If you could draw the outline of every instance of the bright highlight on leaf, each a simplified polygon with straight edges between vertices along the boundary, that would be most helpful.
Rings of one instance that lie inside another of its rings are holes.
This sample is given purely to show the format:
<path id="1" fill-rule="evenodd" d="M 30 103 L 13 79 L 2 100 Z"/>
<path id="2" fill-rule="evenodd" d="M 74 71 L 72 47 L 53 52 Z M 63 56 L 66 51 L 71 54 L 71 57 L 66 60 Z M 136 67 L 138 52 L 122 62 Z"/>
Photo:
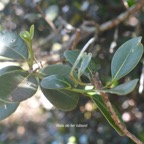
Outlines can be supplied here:
<path id="1" fill-rule="evenodd" d="M 28 50 L 26 45 L 19 35 L 14 32 L 7 32 L 1 31 L 0 34 L 0 56 L 2 56 L 13 59 L 23 60 L 27 60 L 28 58 Z"/>
<path id="2" fill-rule="evenodd" d="M 125 95 L 133 91 L 133 90 L 136 86 L 138 82 L 138 79 L 133 79 L 135 80 L 132 80 L 123 84 L 119 85 L 118 86 L 111 89 L 105 90 L 107 89 L 101 90 L 108 93 L 111 93 L 121 95 Z"/>
<path id="3" fill-rule="evenodd" d="M 137 64 L 140 60 L 143 54 L 143 44 L 142 46 L 141 41 L 142 37 L 137 37 L 135 38 L 134 38 L 126 42 L 121 46 L 120 47 L 115 53 L 113 57 L 111 65 L 112 81 L 118 80 L 127 74 L 134 69 Z"/>

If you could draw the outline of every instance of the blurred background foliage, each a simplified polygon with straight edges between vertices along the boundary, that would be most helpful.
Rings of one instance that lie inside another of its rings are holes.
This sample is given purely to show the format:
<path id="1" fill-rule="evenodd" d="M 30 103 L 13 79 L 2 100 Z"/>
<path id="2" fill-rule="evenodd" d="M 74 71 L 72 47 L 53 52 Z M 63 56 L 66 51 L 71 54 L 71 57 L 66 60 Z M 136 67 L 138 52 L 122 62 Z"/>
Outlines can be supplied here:
<path id="1" fill-rule="evenodd" d="M 59 63 L 63 61 L 63 51 L 67 50 L 72 48 L 73 43 L 72 39 L 77 29 L 81 27 L 84 22 L 88 22 L 88 30 L 93 26 L 93 22 L 100 25 L 105 22 L 114 18 L 125 11 L 130 7 L 136 4 L 137 0 L 58 0 L 0 0 L 0 25 L 1 29 L 19 32 L 23 30 L 28 30 L 31 25 L 35 24 L 35 36 L 33 42 L 33 47 L 35 52 L 36 58 L 46 64 Z M 53 107 L 39 91 L 34 97 L 22 103 L 15 113 L 10 117 L 0 122 L 0 144 L 95 144 L 133 144 L 132 141 L 125 137 L 120 137 L 107 122 L 105 119 L 97 109 L 95 105 L 85 97 L 81 97 L 77 108 L 69 112 L 63 112 Z M 134 14 L 115 27 L 102 33 L 89 33 L 91 34 L 84 33 L 82 37 L 78 37 L 79 41 L 76 46 L 77 49 L 81 49 L 91 37 L 96 36 L 97 38 L 95 43 L 87 51 L 92 53 L 95 62 L 103 84 L 110 80 L 111 76 L 110 71 L 110 65 L 112 57 L 117 48 L 124 42 L 132 37 L 141 35 L 144 38 L 144 9 Z M 116 82 L 115 85 L 124 82 L 129 79 L 139 78 L 140 80 L 139 84 L 135 90 L 130 94 L 126 96 L 120 97 L 116 95 L 109 95 L 111 101 L 121 113 L 122 117 L 126 124 L 128 129 L 138 137 L 144 141 L 144 94 L 143 90 L 144 86 L 144 74 L 143 59 L 135 69 L 128 75 L 119 81 Z M 11 64 L 11 62 L 0 61 L 0 67 L 1 67 Z M 76 124 L 82 124 L 84 126 L 76 127 Z"/>

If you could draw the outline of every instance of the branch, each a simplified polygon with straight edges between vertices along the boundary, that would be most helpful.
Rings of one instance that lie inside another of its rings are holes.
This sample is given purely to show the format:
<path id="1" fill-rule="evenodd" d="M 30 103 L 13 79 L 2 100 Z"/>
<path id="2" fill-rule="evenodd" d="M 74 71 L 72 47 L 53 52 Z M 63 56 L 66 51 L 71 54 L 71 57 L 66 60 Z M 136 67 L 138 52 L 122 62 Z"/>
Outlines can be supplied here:
<path id="1" fill-rule="evenodd" d="M 126 127 L 122 124 L 117 115 L 115 111 L 112 106 L 111 102 L 110 102 L 107 94 L 103 92 L 100 92 L 100 96 L 101 95 L 104 102 L 106 104 L 107 108 L 109 111 L 111 115 L 111 117 L 115 123 L 125 135 L 126 136 L 130 138 L 132 140 L 137 144 L 144 144 L 142 141 L 141 141 L 131 133 L 128 131 Z M 93 75 L 93 85 L 94 85 L 96 89 L 100 90 L 102 89 L 102 85 L 100 79 L 99 81 L 98 73 L 97 75 Z"/>
<path id="2" fill-rule="evenodd" d="M 132 15 L 143 8 L 144 4 L 144 0 L 140 0 L 138 3 L 131 7 L 125 12 L 121 14 L 116 18 L 112 20 L 108 21 L 101 25 L 100 24 L 99 31 L 102 32 L 103 32 L 116 26 L 125 20 L 130 16 Z"/>

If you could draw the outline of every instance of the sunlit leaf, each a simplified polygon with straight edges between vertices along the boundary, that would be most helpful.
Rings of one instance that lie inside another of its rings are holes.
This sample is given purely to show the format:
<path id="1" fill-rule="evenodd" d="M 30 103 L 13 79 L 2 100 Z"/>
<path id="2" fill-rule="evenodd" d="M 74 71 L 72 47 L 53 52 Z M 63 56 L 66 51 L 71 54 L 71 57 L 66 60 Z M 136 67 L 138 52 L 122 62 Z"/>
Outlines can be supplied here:
<path id="1" fill-rule="evenodd" d="M 19 105 L 19 103 L 8 103 L 0 102 L 0 120 L 2 120 L 6 118 L 11 115 L 11 114 L 15 112 L 15 111 Z"/>
<path id="2" fill-rule="evenodd" d="M 3 101 L 16 102 L 20 102 L 29 98 L 35 94 L 37 90 L 38 86 L 36 78 L 31 74 L 22 70 L 15 70 L 11 71 L 11 69 L 8 73 L 8 71 L 0 76 L 0 99 Z"/>
<path id="3" fill-rule="evenodd" d="M 127 74 L 132 70 L 134 69 L 134 68 L 140 60 L 143 54 L 143 45 L 141 43 L 141 39 L 143 38 L 139 37 L 135 37 L 137 38 L 134 38 L 124 43 L 116 52 L 113 57 L 111 65 L 112 81 L 117 80 L 121 78 Z"/>
<path id="4" fill-rule="evenodd" d="M 120 129 L 115 123 L 111 117 L 111 115 L 106 106 L 103 100 L 100 95 L 93 95 L 92 100 L 93 98 L 94 103 L 96 104 L 98 108 L 107 120 L 112 127 L 117 131 L 119 135 L 124 135 L 122 131 Z M 120 120 L 122 119 L 120 118 L 119 118 Z"/>
<path id="5" fill-rule="evenodd" d="M 68 82 L 64 76 L 58 75 L 51 75 L 49 76 L 44 78 L 41 82 L 41 86 L 46 89 L 64 89 L 72 87 L 71 86 Z"/>
<path id="6" fill-rule="evenodd" d="M 138 79 L 133 79 L 135 80 L 132 80 L 123 84 L 119 85 L 116 87 L 109 89 L 105 90 L 107 89 L 103 90 L 102 91 L 109 93 L 111 93 L 121 95 L 125 95 L 133 91 L 133 90 L 136 86 L 138 82 Z"/>
<path id="7" fill-rule="evenodd" d="M 13 59 L 18 59 L 22 60 L 24 59 L 28 59 L 28 50 L 26 45 L 19 35 L 14 32 L 7 32 L 1 31 L 0 34 L 0 56 L 2 56 L 7 57 Z"/>

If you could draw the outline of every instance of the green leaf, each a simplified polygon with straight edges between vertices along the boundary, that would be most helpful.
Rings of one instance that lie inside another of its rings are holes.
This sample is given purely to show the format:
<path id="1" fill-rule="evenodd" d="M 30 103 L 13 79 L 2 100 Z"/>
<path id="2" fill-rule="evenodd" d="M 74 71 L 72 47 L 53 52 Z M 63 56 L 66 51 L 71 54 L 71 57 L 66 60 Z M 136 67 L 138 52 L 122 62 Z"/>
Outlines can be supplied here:
<path id="1" fill-rule="evenodd" d="M 46 89 L 62 89 L 71 88 L 71 86 L 67 81 L 65 77 L 60 75 L 53 75 L 49 76 L 45 78 L 41 81 L 41 86 Z"/>
<path id="2" fill-rule="evenodd" d="M 143 44 L 142 46 L 141 41 L 142 37 L 138 37 L 134 38 L 124 43 L 116 52 L 113 57 L 111 65 L 112 81 L 113 81 L 117 80 L 121 78 L 127 74 L 134 69 L 135 66 L 137 65 L 141 58 L 143 54 Z"/>
<path id="3" fill-rule="evenodd" d="M 77 93 L 72 92 L 67 90 L 55 90 L 45 89 L 41 87 L 41 89 L 43 93 L 46 97 L 53 105 L 59 109 L 66 111 L 69 111 L 73 109 L 77 106 L 79 98 L 79 94 Z"/>
<path id="4" fill-rule="evenodd" d="M 125 95 L 133 91 L 133 90 L 136 86 L 138 82 L 138 79 L 133 79 L 135 80 L 132 80 L 128 82 L 125 83 L 113 88 L 109 89 L 105 90 L 107 89 L 101 90 L 108 93 L 111 93 L 121 95 Z"/>
<path id="5" fill-rule="evenodd" d="M 20 102 L 29 98 L 35 94 L 37 90 L 38 86 L 36 78 L 31 74 L 22 70 L 11 70 L 11 69 L 7 71 L 0 76 L 0 100 L 6 102 Z"/>
<path id="6" fill-rule="evenodd" d="M 112 127 L 117 131 L 119 135 L 123 136 L 124 135 L 122 131 L 120 129 L 115 123 L 111 117 L 111 115 L 106 106 L 103 100 L 100 95 L 93 95 L 92 100 L 93 98 L 94 103 L 96 104 L 98 108 L 107 120 Z M 120 118 L 119 118 L 120 120 L 122 119 Z"/>
<path id="7" fill-rule="evenodd" d="M 74 84 L 74 82 L 70 79 L 69 75 L 70 76 L 71 67 L 61 64 L 53 64 L 55 65 L 50 65 L 40 70 L 40 72 L 39 73 L 43 76 L 41 77 L 46 77 L 52 75 L 59 75 L 64 76 L 73 86 Z M 75 73 L 75 77 L 78 77 L 76 75 Z"/>
<path id="8" fill-rule="evenodd" d="M 15 112 L 15 111 L 19 105 L 19 103 L 8 103 L 0 102 L 0 120 L 2 120 L 6 118 L 11 115 L 11 114 Z"/>
<path id="9" fill-rule="evenodd" d="M 64 55 L 68 62 L 72 64 L 72 66 L 75 62 L 77 58 L 80 53 L 80 51 L 78 50 L 68 50 L 70 51 L 66 51 L 65 50 Z M 93 60 L 92 59 L 89 63 L 89 64 L 84 73 L 84 75 L 86 75 L 91 81 L 92 77 L 92 71 L 96 72 L 94 71 L 96 71 L 96 66 Z M 79 69 L 81 64 L 81 60 L 80 62 L 77 66 L 77 69 Z"/>
<path id="10" fill-rule="evenodd" d="M 30 29 L 30 33 L 31 41 L 33 39 L 34 35 L 34 25 L 31 25 Z"/>
<path id="11" fill-rule="evenodd" d="M 0 77 L 2 75 L 13 71 L 22 70 L 22 68 L 18 66 L 9 66 L 5 67 L 1 69 L 0 70 Z"/>
<path id="12" fill-rule="evenodd" d="M 87 53 L 86 56 L 83 57 L 82 60 L 80 68 L 78 70 L 78 75 L 80 76 L 84 73 L 90 62 L 92 57 L 92 54 L 90 52 L 87 56 Z"/>
<path id="13" fill-rule="evenodd" d="M 26 45 L 19 35 L 14 32 L 7 32 L 1 31 L 0 34 L 0 56 L 9 57 L 7 58 L 16 59 L 22 60 L 25 59 L 25 60 L 28 59 L 28 50 Z"/>
<path id="14" fill-rule="evenodd" d="M 29 42 L 31 40 L 31 36 L 29 32 L 27 31 L 22 31 L 20 34 L 21 37 L 24 41 Z"/>

